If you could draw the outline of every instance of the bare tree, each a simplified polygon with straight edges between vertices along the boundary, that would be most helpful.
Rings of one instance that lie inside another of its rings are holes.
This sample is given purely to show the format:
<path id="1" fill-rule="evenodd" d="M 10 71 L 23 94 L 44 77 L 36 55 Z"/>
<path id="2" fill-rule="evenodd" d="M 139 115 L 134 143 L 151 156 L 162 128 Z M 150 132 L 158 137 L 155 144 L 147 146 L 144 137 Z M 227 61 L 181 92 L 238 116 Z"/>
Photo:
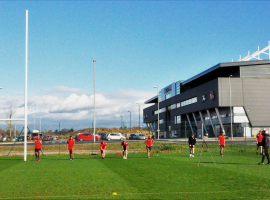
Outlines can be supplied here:
<path id="1" fill-rule="evenodd" d="M 11 118 L 15 115 L 16 111 L 16 106 L 14 102 L 15 101 L 9 101 L 7 106 L 4 111 L 5 118 L 8 119 L 13 119 Z M 7 127 L 6 129 L 8 130 L 9 128 L 10 136 L 11 138 L 12 124 L 12 120 L 8 120 L 10 121 L 6 121 Z"/>

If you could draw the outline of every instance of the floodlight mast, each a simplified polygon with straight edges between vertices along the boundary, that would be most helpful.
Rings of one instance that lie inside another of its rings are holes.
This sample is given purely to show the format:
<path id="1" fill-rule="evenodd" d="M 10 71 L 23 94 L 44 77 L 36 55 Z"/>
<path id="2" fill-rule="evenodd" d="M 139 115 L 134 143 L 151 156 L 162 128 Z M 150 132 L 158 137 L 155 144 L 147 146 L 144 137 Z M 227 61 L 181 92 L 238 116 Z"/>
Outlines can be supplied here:
<path id="1" fill-rule="evenodd" d="M 28 85 L 27 81 L 28 77 L 28 10 L 26 10 L 26 32 L 25 55 L 25 117 L 24 134 L 24 161 L 27 161 L 27 91 Z"/>
<path id="2" fill-rule="evenodd" d="M 269 56 L 269 60 L 270 58 L 270 42 L 269 40 L 268 44 L 269 45 L 261 50 L 259 49 L 259 45 L 258 47 L 258 51 L 257 51 L 250 55 L 250 54 L 248 50 L 248 55 L 242 59 L 241 58 L 241 54 L 240 56 L 240 60 L 239 58 L 238 62 L 241 61 L 250 61 L 251 59 L 264 60 L 260 58 L 260 54 L 264 54 Z M 268 50 L 268 54 L 267 52 Z"/>

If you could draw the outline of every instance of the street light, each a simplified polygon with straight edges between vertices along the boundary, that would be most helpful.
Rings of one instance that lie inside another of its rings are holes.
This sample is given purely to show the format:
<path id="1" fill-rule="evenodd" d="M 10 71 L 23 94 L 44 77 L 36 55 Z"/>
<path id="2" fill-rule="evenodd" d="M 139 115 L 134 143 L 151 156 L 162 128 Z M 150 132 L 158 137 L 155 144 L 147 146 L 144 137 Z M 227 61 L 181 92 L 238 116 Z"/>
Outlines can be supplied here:
<path id="1" fill-rule="evenodd" d="M 120 115 L 121 119 L 121 127 L 123 130 L 123 116 Z"/>
<path id="2" fill-rule="evenodd" d="M 94 143 L 95 141 L 95 127 L 96 123 L 95 112 L 95 64 L 96 60 L 93 60 L 94 66 Z"/>
<path id="3" fill-rule="evenodd" d="M 233 141 L 233 137 L 232 124 L 232 113 L 231 100 L 231 83 L 230 79 L 232 76 L 231 74 L 229 77 L 229 84 L 230 98 L 230 110 L 231 124 L 231 138 Z"/>
<path id="4" fill-rule="evenodd" d="M 139 134 L 140 132 L 140 107 L 139 103 L 135 103 L 139 106 Z"/>
<path id="5" fill-rule="evenodd" d="M 1 90 L 3 88 L 1 87 L 0 87 Z"/>
<path id="6" fill-rule="evenodd" d="M 156 88 L 157 88 L 157 92 L 158 102 L 158 127 L 157 131 L 158 133 L 158 141 L 159 139 L 159 130 L 160 132 L 159 127 L 159 96 L 158 87 L 156 86 L 153 87 Z"/>
<path id="7" fill-rule="evenodd" d="M 131 112 L 129 111 L 127 112 L 130 112 L 130 135 L 131 133 Z"/>
<path id="8" fill-rule="evenodd" d="M 40 116 L 40 129 L 39 134 L 41 134 L 41 117 L 43 116 Z M 60 141 L 60 138 L 59 139 Z"/>
<path id="9" fill-rule="evenodd" d="M 15 120 L 15 127 L 14 136 L 16 136 L 16 124 L 17 122 Z M 15 105 L 15 116 L 14 116 L 16 119 L 16 116 L 17 104 L 15 103 L 16 107 Z M 11 101 L 16 101 L 14 102 L 18 101 L 18 99 L 13 100 Z M 2 89 L 1 87 L 0 89 Z"/>

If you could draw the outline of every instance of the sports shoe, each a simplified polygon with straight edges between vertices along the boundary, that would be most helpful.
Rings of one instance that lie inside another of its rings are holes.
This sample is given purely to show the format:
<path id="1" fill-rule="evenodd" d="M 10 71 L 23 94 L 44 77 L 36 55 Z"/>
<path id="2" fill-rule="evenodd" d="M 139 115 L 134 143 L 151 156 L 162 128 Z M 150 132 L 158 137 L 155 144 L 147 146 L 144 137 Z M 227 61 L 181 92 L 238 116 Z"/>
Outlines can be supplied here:
<path id="1" fill-rule="evenodd" d="M 127 159 L 125 156 L 124 159 Z"/>
<path id="2" fill-rule="evenodd" d="M 267 165 L 270 165 L 270 163 L 267 163 Z"/>
<path id="3" fill-rule="evenodd" d="M 194 155 L 191 156 L 194 157 Z"/>
<path id="4" fill-rule="evenodd" d="M 192 157 L 191 153 L 190 156 L 191 157 Z"/>
<path id="5" fill-rule="evenodd" d="M 258 163 L 258 165 L 264 165 L 264 163 Z"/>
<path id="6" fill-rule="evenodd" d="M 125 159 L 125 157 L 122 158 Z"/>
<path id="7" fill-rule="evenodd" d="M 70 160 L 72 160 L 71 157 Z"/>

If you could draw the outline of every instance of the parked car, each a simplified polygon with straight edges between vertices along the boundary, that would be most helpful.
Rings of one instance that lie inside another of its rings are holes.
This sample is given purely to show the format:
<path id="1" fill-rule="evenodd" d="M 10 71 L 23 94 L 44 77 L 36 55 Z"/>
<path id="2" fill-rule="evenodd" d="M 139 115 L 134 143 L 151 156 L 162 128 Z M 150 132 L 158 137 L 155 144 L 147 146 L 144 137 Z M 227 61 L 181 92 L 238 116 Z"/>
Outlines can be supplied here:
<path id="1" fill-rule="evenodd" d="M 177 133 L 173 133 L 171 137 L 174 138 L 178 138 L 178 134 Z"/>
<path id="2" fill-rule="evenodd" d="M 143 134 L 138 134 L 136 138 L 136 139 L 140 139 L 145 140 L 145 135 Z"/>
<path id="3" fill-rule="evenodd" d="M 52 140 L 57 141 L 55 140 L 59 140 L 58 136 L 52 136 Z"/>
<path id="4" fill-rule="evenodd" d="M 107 140 L 108 133 L 100 133 L 98 134 L 102 140 Z"/>
<path id="5" fill-rule="evenodd" d="M 94 140 L 94 135 L 91 133 L 80 133 L 75 136 L 75 140 L 80 141 L 90 140 Z M 95 135 L 95 138 L 97 141 L 100 140 L 100 136 L 99 135 Z"/>
<path id="6" fill-rule="evenodd" d="M 19 136 L 17 137 L 17 141 L 24 141 L 24 135 Z M 27 135 L 27 140 L 32 140 L 32 137 L 29 135 Z"/>
<path id="7" fill-rule="evenodd" d="M 6 141 L 7 139 L 8 138 L 4 136 L 2 139 L 2 141 Z"/>
<path id="8" fill-rule="evenodd" d="M 107 137 L 107 140 L 121 140 L 122 141 L 126 139 L 126 137 L 125 137 L 120 133 L 109 133 Z"/>
<path id="9" fill-rule="evenodd" d="M 136 139 L 137 137 L 137 135 L 135 134 L 130 134 L 129 139 Z"/>
<path id="10" fill-rule="evenodd" d="M 45 141 L 50 141 L 52 138 L 49 136 L 44 136 L 43 139 Z"/>
<path id="11" fill-rule="evenodd" d="M 10 137 L 12 138 L 8 137 L 5 139 L 8 141 L 16 141 L 18 139 L 14 136 Z"/>
<path id="12" fill-rule="evenodd" d="M 36 138 L 38 135 L 40 139 L 43 140 L 43 136 L 44 138 L 43 134 L 39 133 L 39 130 L 33 130 L 32 135 L 33 139 L 37 139 Z"/>

